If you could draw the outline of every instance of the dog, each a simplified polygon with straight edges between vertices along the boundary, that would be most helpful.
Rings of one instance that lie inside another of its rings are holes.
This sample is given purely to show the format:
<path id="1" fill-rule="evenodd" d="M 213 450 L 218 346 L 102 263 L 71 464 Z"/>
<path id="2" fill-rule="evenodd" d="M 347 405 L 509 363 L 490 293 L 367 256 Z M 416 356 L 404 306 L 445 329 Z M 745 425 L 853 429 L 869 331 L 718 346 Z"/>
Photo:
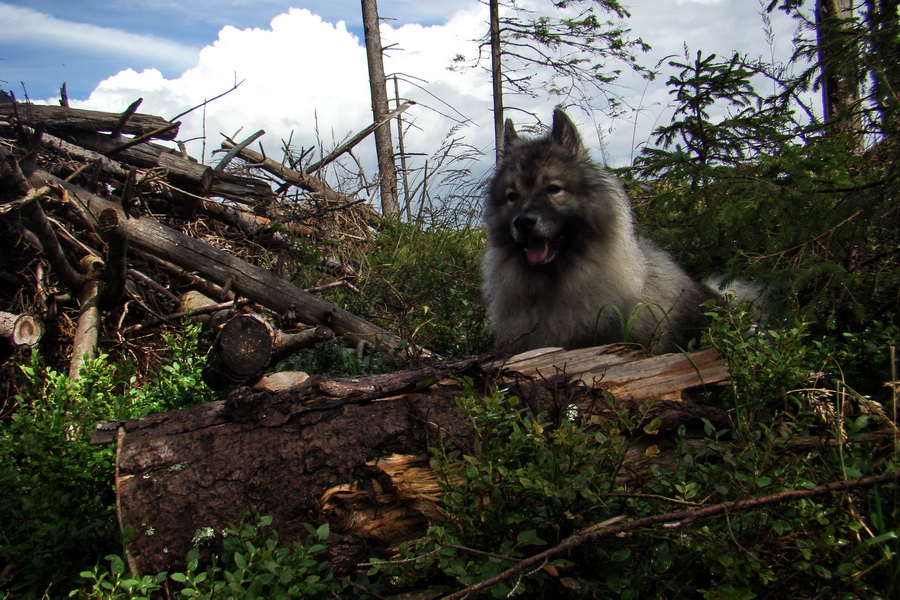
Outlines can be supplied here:
<path id="1" fill-rule="evenodd" d="M 723 298 L 710 287 L 688 275 L 670 256 L 636 233 L 632 208 L 624 188 L 614 176 L 591 160 L 572 121 L 561 109 L 554 110 L 551 130 L 544 138 L 520 138 L 511 120 L 505 122 L 504 151 L 488 188 L 484 214 L 488 243 L 482 265 L 482 288 L 490 327 L 498 351 L 517 353 L 541 347 L 560 346 L 568 349 L 615 343 L 639 343 L 654 353 L 675 352 L 699 336 L 707 321 L 701 304 L 711 299 L 719 302 Z"/>

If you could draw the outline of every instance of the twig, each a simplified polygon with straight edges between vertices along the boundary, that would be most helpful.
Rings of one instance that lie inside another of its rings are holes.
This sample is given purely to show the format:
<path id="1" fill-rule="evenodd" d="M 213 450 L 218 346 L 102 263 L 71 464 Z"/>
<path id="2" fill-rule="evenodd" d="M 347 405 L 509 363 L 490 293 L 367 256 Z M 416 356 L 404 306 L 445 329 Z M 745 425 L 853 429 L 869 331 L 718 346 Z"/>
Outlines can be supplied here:
<path id="1" fill-rule="evenodd" d="M 900 480 L 900 471 L 882 475 L 828 483 L 811 489 L 792 490 L 768 496 L 739 501 L 726 502 L 702 508 L 661 514 L 624 523 L 598 527 L 589 531 L 571 536 L 553 548 L 525 559 L 516 565 L 495 576 L 457 592 L 444 597 L 443 600 L 458 600 L 522 573 L 534 566 L 571 551 L 580 546 L 607 537 L 638 529 L 661 524 L 671 528 L 683 526 L 694 521 L 716 517 L 727 513 L 754 510 L 764 506 L 856 489 L 866 489 L 881 484 L 894 482 Z"/>
<path id="2" fill-rule="evenodd" d="M 111 157 L 116 154 L 160 135 L 174 128 L 180 127 L 181 123 L 179 122 L 173 122 L 158 129 L 136 137 L 121 145 L 116 147 L 104 154 L 108 157 Z"/>
<path id="3" fill-rule="evenodd" d="M 351 149 L 377 129 L 412 106 L 416 102 L 408 101 L 387 114 L 380 120 L 368 126 L 350 139 L 336 148 L 324 158 L 304 169 L 304 173 L 309 174 L 317 171 Z"/>
<path id="4" fill-rule="evenodd" d="M 248 299 L 240 299 L 202 307 L 185 311 L 174 313 L 146 321 L 127 328 L 121 331 L 122 336 L 133 334 L 145 329 L 168 322 L 184 318 L 203 315 L 234 308 L 235 309 L 250 303 Z"/>
<path id="5" fill-rule="evenodd" d="M 238 155 L 241 151 L 260 137 L 265 134 L 265 130 L 260 130 L 255 133 L 243 141 L 237 144 L 229 150 L 223 158 L 215 168 L 215 171 L 223 171 L 230 161 Z"/>
<path id="6" fill-rule="evenodd" d="M 345 287 L 358 295 L 362 295 L 362 292 L 356 287 L 347 281 L 345 280 L 341 280 L 333 282 L 320 286 L 308 288 L 304 290 L 309 293 L 317 293 L 338 287 Z"/>
<path id="7" fill-rule="evenodd" d="M 217 95 L 212 98 L 207 100 L 173 117 L 170 121 L 175 121 L 180 118 L 199 108 L 203 107 L 212 102 L 230 93 L 238 88 L 244 81 L 243 79 L 235 84 L 229 89 Z"/>
<path id="8" fill-rule="evenodd" d="M 143 103 L 143 98 L 139 98 L 131 104 L 121 115 L 118 121 L 111 131 L 110 135 L 114 138 L 120 136 L 129 118 L 134 115 L 139 107 Z"/>
<path id="9" fill-rule="evenodd" d="M 863 213 L 863 210 L 858 210 L 853 214 L 826 231 L 806 241 L 791 248 L 768 255 L 751 257 L 754 260 L 762 260 L 772 258 L 779 256 L 783 256 L 808 245 L 830 234 L 850 222 L 858 216 Z"/>

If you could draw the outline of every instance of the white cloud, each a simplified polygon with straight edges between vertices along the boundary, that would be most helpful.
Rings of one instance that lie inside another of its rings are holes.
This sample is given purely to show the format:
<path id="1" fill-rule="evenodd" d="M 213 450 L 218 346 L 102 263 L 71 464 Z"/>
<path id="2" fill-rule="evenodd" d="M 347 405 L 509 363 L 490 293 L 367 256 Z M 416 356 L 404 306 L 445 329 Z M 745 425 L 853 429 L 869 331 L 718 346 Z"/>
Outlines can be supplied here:
<path id="1" fill-rule="evenodd" d="M 101 55 L 107 52 L 154 61 L 163 66 L 185 69 L 195 63 L 197 49 L 155 36 L 131 33 L 116 29 L 58 19 L 50 15 L 26 8 L 0 3 L 0 23 L 8 24 L 0 27 L 4 43 L 30 45 L 38 41 L 45 46 L 62 48 L 71 52 Z"/>

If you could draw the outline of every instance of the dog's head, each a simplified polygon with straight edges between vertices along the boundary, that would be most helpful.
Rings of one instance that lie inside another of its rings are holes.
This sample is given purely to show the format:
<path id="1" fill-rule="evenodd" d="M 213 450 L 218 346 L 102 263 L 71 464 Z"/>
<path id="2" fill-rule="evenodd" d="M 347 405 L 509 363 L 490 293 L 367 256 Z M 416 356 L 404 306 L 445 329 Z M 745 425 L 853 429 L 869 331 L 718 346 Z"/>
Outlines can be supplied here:
<path id="1" fill-rule="evenodd" d="M 551 130 L 545 137 L 533 139 L 520 138 L 510 120 L 506 121 L 503 156 L 490 187 L 485 213 L 489 236 L 492 243 L 517 249 L 532 266 L 547 265 L 555 260 L 578 240 L 578 232 L 602 207 L 586 206 L 596 202 L 598 168 L 592 163 L 573 123 L 563 111 L 556 109 Z"/>

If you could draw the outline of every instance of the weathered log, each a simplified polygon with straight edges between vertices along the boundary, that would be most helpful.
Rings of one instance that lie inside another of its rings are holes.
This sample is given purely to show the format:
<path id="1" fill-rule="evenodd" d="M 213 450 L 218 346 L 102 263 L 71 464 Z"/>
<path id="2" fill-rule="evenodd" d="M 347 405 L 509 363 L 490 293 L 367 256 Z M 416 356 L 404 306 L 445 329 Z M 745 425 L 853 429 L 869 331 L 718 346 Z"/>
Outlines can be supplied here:
<path id="1" fill-rule="evenodd" d="M 208 196 L 213 186 L 213 169 L 208 166 L 183 158 L 169 149 L 159 145 L 146 142 L 116 153 L 116 159 L 141 168 L 163 168 L 172 184 L 196 195 Z M 77 144 L 83 147 L 102 154 L 108 154 L 121 146 L 121 140 L 97 133 L 81 133 L 73 136 Z"/>
<path id="2" fill-rule="evenodd" d="M 231 173 L 214 170 L 210 194 L 211 195 L 229 199 L 252 205 L 265 205 L 275 200 L 276 196 L 269 183 L 260 179 L 242 176 Z"/>
<path id="3" fill-rule="evenodd" d="M 84 364 L 96 358 L 100 324 L 100 299 L 102 287 L 103 261 L 97 257 L 90 255 L 83 257 L 81 263 L 81 268 L 86 275 L 84 283 L 81 289 L 79 313 L 75 333 L 73 337 L 73 350 L 68 373 L 69 378 L 74 381 L 80 379 L 80 371 Z"/>
<path id="4" fill-rule="evenodd" d="M 37 345 L 44 332 L 43 324 L 37 319 L 29 315 L 19 314 L 13 314 L 0 311 L 0 339 L 3 339 L 9 345 L 19 348 L 31 348 Z"/>
<path id="5" fill-rule="evenodd" d="M 412 351 L 408 344 L 399 337 L 327 301 L 302 290 L 267 270 L 257 267 L 226 252 L 164 226 L 150 218 L 126 218 L 121 207 L 43 171 L 36 171 L 31 178 L 34 185 L 59 185 L 78 198 L 94 215 L 110 208 L 117 210 L 133 247 L 158 257 L 183 269 L 202 273 L 205 278 L 223 286 L 230 282 L 232 288 L 242 296 L 279 314 L 294 312 L 300 321 L 310 325 L 324 325 L 339 335 L 345 335 L 355 341 L 362 341 L 381 348 Z M 416 351 L 427 354 L 426 350 Z"/>
<path id="6" fill-rule="evenodd" d="M 722 410 L 673 399 L 681 390 L 722 381 L 727 374 L 713 351 L 644 359 L 638 353 L 604 347 L 566 352 L 557 350 L 517 357 L 505 363 L 470 360 L 385 375 L 345 379 L 300 375 L 295 386 L 280 391 L 240 388 L 223 400 L 175 412 L 126 421 L 100 423 L 94 433 L 97 444 L 117 440 L 117 495 L 121 525 L 134 528 L 128 548 L 133 569 L 146 574 L 179 567 L 195 533 L 205 527 L 219 532 L 249 507 L 271 517 L 284 540 L 299 540 L 307 535 L 302 523 L 329 521 L 341 551 L 334 558 L 338 564 L 348 565 L 421 532 L 428 518 L 435 517 L 438 491 L 434 477 L 423 465 L 434 445 L 471 451 L 473 435 L 470 424 L 457 411 L 455 398 L 463 393 L 462 376 L 479 390 L 494 384 L 511 389 L 530 406 L 549 408 L 609 418 L 624 405 L 648 419 L 661 418 L 660 432 L 709 420 L 720 427 L 728 421 Z M 629 468 L 645 473 L 644 453 L 634 452 Z M 611 401 L 605 389 L 629 389 L 629 396 Z M 666 399 L 647 397 L 660 391 Z M 630 369 L 635 379 L 625 383 Z"/>
<path id="7" fill-rule="evenodd" d="M 200 208 L 209 215 L 239 229 L 249 238 L 255 240 L 268 239 L 282 246 L 291 246 L 291 240 L 280 232 L 275 230 L 271 220 L 261 216 L 248 213 L 226 205 L 211 199 L 203 199 L 200 203 Z"/>
<path id="8" fill-rule="evenodd" d="M 0 117 L 11 119 L 17 114 L 22 125 L 41 126 L 48 130 L 67 131 L 111 132 L 120 124 L 122 113 L 112 113 L 48 105 L 37 105 L 23 102 L 9 103 L 0 103 Z M 172 123 L 161 117 L 140 113 L 131 115 L 120 127 L 121 133 L 132 135 L 143 135 L 172 125 Z M 160 134 L 157 138 L 171 140 L 178 136 L 178 126 Z"/>

